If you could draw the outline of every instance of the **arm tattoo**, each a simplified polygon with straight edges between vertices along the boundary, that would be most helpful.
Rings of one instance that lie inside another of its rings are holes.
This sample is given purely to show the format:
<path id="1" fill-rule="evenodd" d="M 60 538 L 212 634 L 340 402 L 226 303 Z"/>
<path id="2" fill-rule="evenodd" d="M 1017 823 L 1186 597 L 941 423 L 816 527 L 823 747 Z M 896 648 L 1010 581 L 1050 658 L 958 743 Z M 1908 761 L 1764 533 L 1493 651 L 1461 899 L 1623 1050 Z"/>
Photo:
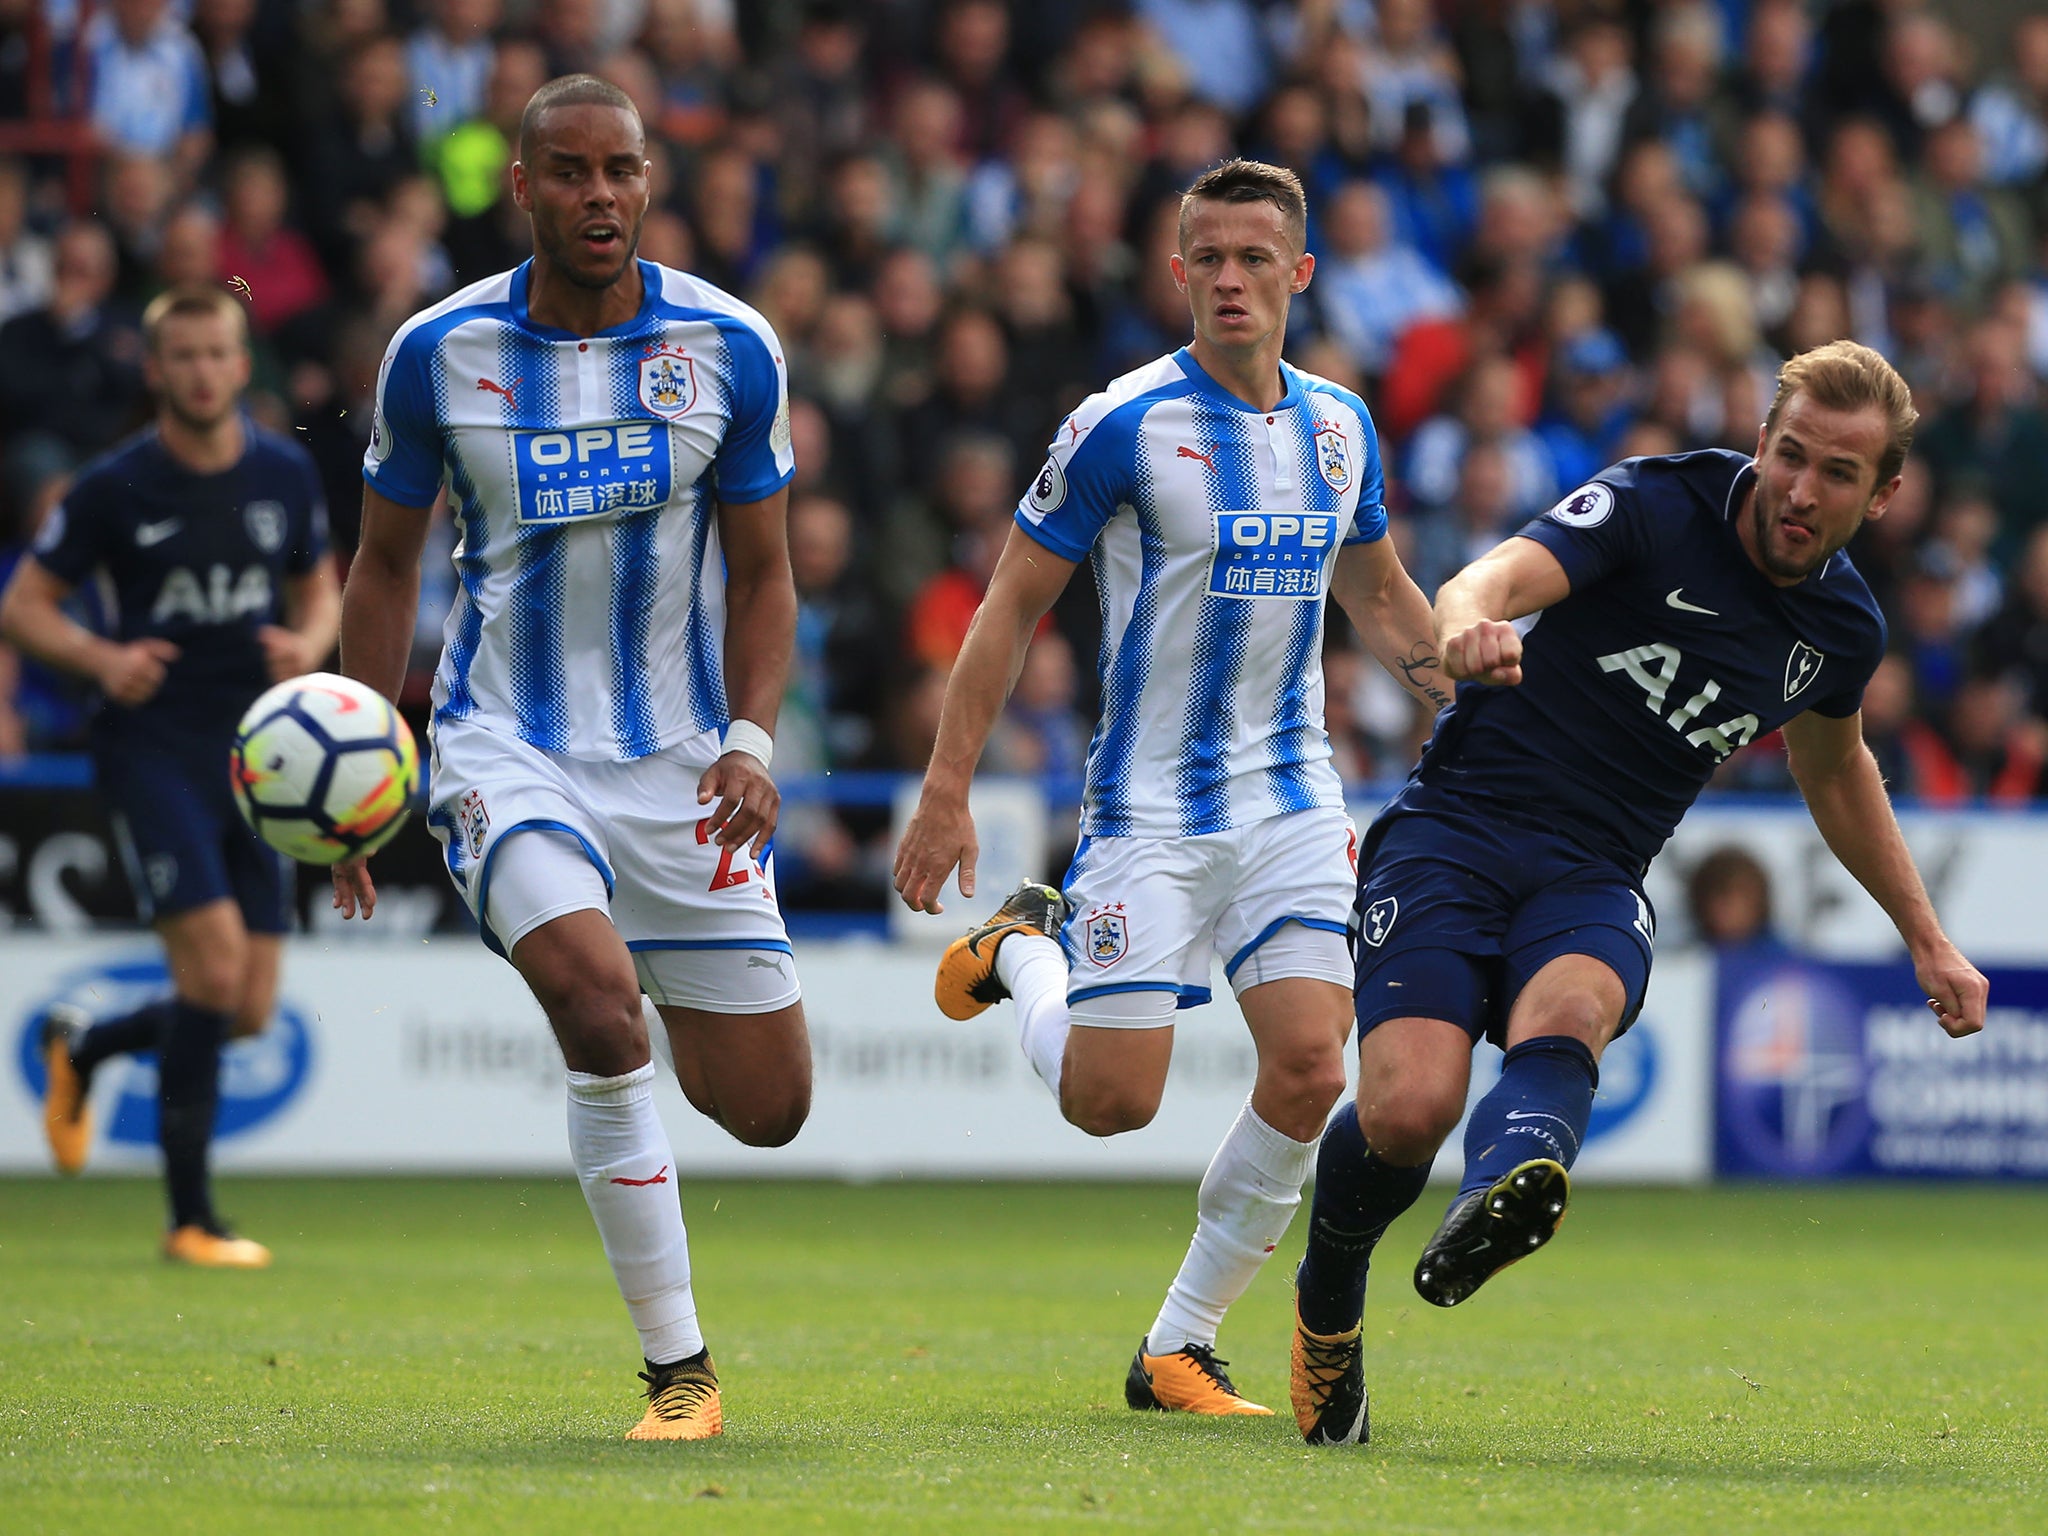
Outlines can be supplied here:
<path id="1" fill-rule="evenodd" d="M 1426 642 L 1417 642 L 1409 655 L 1395 658 L 1395 664 L 1400 670 L 1408 686 L 1439 708 L 1452 704 L 1453 696 L 1438 685 L 1432 674 L 1440 669 L 1441 661 L 1433 646 Z"/>

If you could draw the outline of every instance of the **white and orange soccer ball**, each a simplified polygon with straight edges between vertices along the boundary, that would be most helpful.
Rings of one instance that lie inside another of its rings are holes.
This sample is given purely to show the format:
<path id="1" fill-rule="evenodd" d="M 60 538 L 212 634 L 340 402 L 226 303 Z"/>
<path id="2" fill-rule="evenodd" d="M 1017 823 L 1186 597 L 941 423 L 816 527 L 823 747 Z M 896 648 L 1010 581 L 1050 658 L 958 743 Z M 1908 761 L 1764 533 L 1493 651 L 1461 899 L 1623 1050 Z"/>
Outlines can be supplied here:
<path id="1" fill-rule="evenodd" d="M 394 837 L 409 813 L 419 780 L 418 754 L 411 731 L 387 699 L 360 682 L 334 674 L 316 672 L 280 683 L 262 694 L 242 716 L 231 750 L 229 768 L 234 796 L 245 820 L 271 847 L 296 860 L 321 866 L 373 852 Z"/>

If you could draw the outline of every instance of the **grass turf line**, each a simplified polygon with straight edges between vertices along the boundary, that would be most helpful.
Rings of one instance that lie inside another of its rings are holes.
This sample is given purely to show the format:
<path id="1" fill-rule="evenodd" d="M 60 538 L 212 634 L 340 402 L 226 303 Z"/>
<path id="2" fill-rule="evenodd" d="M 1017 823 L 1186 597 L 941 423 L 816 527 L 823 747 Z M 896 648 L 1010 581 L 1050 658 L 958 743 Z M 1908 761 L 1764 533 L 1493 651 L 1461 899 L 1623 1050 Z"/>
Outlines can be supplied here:
<path id="1" fill-rule="evenodd" d="M 1185 1246 L 1194 1192 L 1183 1186 L 685 1184 L 700 1304 L 726 1387 L 727 1438 L 708 1446 L 627 1445 L 637 1353 L 580 1197 L 569 1181 L 230 1181 L 224 1204 L 279 1260 L 261 1275 L 173 1271 L 152 1257 L 158 1193 L 144 1181 L 0 1181 L 0 1532 L 480 1529 L 578 1533 L 678 1525 L 705 1531 L 1557 1531 L 2036 1532 L 2048 1526 L 2048 1321 L 2039 1302 L 2048 1249 L 2040 1192 L 2014 1189 L 1582 1191 L 1559 1241 L 1449 1314 L 1416 1299 L 1407 1276 L 1442 1200 L 1435 1189 L 1383 1244 L 1367 1318 L 1375 1440 L 1364 1450 L 1304 1448 L 1285 1409 L 1289 1277 L 1300 1225 L 1226 1324 L 1220 1345 L 1242 1389 L 1279 1416 L 1216 1422 L 1127 1411 L 1121 1375 Z"/>

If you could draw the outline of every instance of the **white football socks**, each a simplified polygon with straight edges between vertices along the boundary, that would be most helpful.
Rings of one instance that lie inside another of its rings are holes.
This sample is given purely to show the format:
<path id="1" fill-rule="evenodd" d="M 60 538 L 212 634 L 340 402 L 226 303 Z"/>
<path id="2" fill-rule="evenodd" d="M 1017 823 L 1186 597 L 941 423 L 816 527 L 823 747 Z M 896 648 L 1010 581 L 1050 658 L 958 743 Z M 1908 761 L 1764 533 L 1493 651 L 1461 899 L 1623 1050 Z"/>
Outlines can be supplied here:
<path id="1" fill-rule="evenodd" d="M 1186 1257 L 1147 1336 L 1146 1353 L 1167 1355 L 1192 1342 L 1213 1347 L 1224 1312 L 1245 1292 L 1262 1264 L 1278 1244 L 1300 1202 L 1302 1188 L 1314 1163 L 1318 1142 L 1297 1142 L 1264 1122 L 1248 1101 L 1215 1154 L 1200 1187 L 1197 1227 Z"/>
<path id="2" fill-rule="evenodd" d="M 688 1250 L 672 1153 L 653 1101 L 654 1066 L 651 1062 L 628 1074 L 611 1077 L 568 1072 L 568 1137 L 572 1160 L 647 1361 L 666 1364 L 695 1355 L 704 1348 L 692 1292 Z"/>
<path id="3" fill-rule="evenodd" d="M 1066 954 L 1055 940 L 1036 933 L 1012 933 L 1004 938 L 997 951 L 994 969 L 1011 994 L 1018 1014 L 1020 1047 L 1058 1103 L 1070 1020 L 1066 999 L 1069 974 Z"/>

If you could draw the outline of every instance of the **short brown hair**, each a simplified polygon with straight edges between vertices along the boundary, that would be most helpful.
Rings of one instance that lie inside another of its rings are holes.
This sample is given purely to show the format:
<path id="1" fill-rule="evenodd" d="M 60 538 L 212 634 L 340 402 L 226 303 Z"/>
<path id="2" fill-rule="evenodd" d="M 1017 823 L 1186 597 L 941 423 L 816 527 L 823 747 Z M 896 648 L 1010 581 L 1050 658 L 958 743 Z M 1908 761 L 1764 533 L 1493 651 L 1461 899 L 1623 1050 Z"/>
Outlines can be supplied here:
<path id="1" fill-rule="evenodd" d="M 1794 356 L 1778 372 L 1778 386 L 1763 427 L 1766 438 L 1775 430 L 1791 394 L 1801 391 L 1816 404 L 1830 410 L 1853 411 L 1876 406 L 1887 416 L 1888 440 L 1878 464 L 1877 485 L 1883 486 L 1899 474 L 1911 445 L 1919 417 L 1907 383 L 1879 352 L 1851 340 L 1838 339 Z"/>
<path id="2" fill-rule="evenodd" d="M 1219 164 L 1198 177 L 1181 199 L 1177 240 L 1184 254 L 1187 244 L 1192 205 L 1203 200 L 1237 204 L 1266 201 L 1278 208 L 1297 252 L 1306 249 L 1306 197 L 1300 178 L 1290 169 L 1239 157 Z"/>
<path id="3" fill-rule="evenodd" d="M 517 153 L 522 163 L 529 160 L 538 135 L 542 116 L 552 108 L 582 105 L 598 105 L 626 111 L 639 123 L 639 112 L 631 97 L 618 86 L 587 72 L 557 77 L 545 83 L 535 91 L 523 110 L 518 132 Z"/>
<path id="4" fill-rule="evenodd" d="M 172 318 L 230 314 L 235 318 L 239 341 L 246 345 L 248 330 L 247 318 L 239 301 L 225 290 L 209 284 L 191 284 L 167 289 L 150 302 L 142 316 L 142 330 L 147 350 L 153 354 L 157 351 L 164 322 Z"/>

